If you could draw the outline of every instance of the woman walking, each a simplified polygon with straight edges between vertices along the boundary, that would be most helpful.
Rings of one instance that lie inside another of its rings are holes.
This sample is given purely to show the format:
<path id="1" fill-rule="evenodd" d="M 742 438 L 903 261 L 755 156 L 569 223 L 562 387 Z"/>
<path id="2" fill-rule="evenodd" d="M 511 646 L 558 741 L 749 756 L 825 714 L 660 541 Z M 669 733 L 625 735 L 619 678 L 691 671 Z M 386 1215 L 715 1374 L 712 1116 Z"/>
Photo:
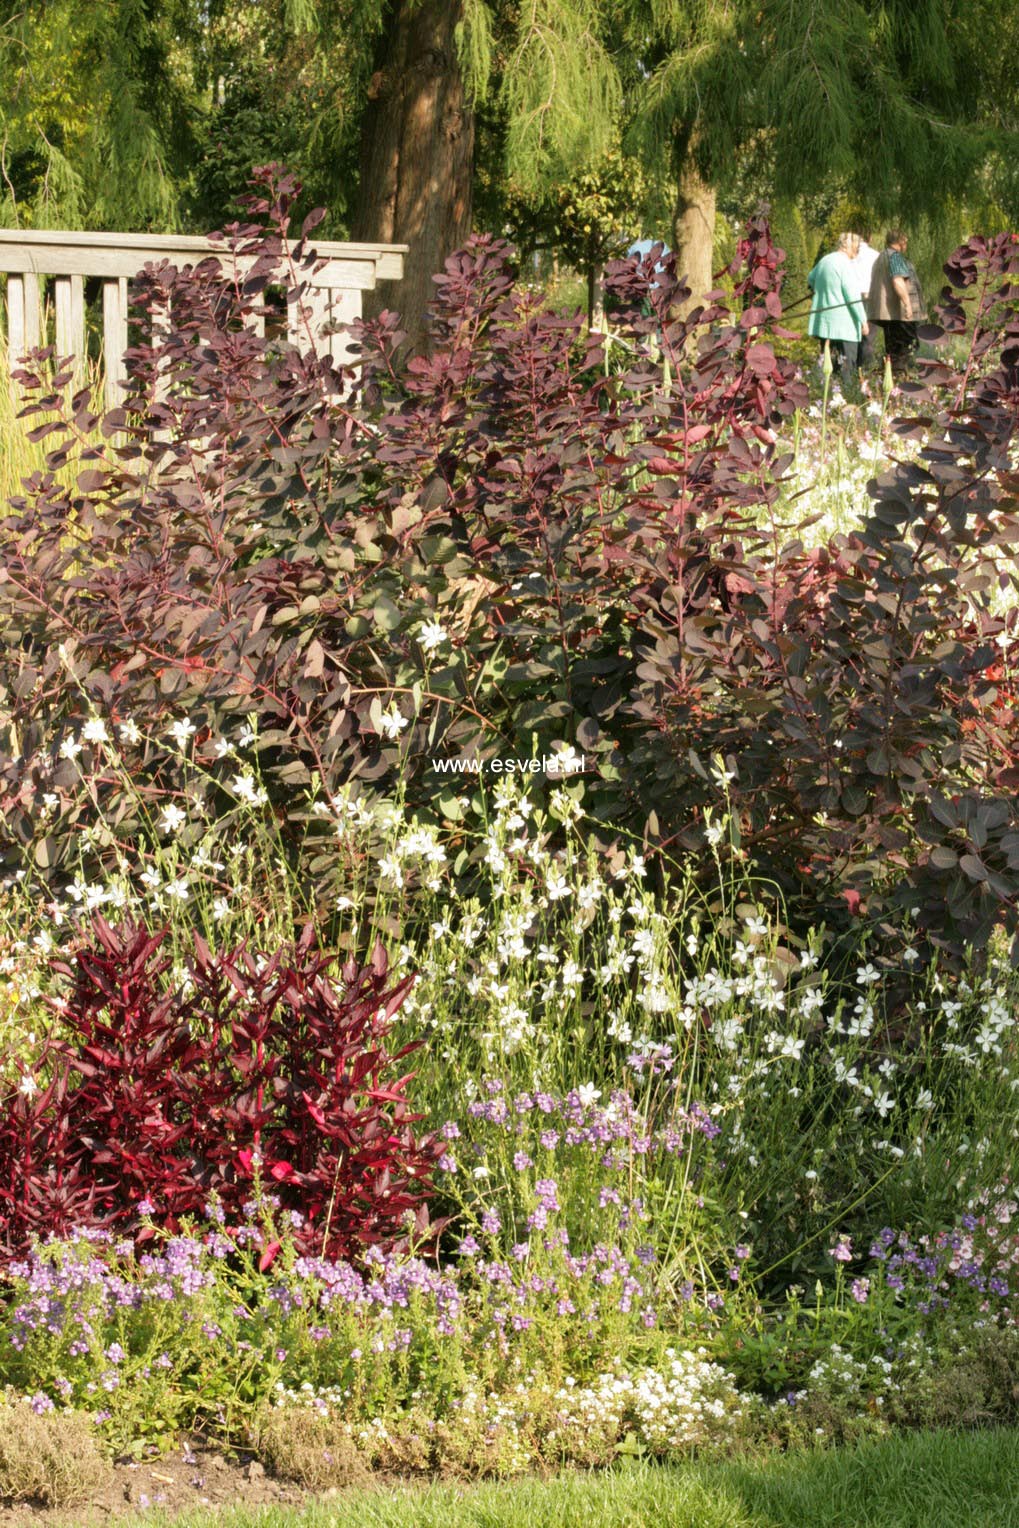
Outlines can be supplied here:
<path id="1" fill-rule="evenodd" d="M 858 284 L 853 277 L 852 262 L 859 256 L 860 236 L 845 232 L 840 238 L 837 249 L 821 258 L 809 273 L 808 282 L 812 295 L 808 334 L 818 339 L 822 353 L 827 344 L 830 348 L 833 362 L 843 379 L 854 375 L 858 366 L 862 339 L 870 333 Z"/>
<path id="2" fill-rule="evenodd" d="M 885 352 L 890 361 L 893 375 L 897 380 L 907 374 L 912 356 L 918 344 L 918 324 L 926 317 L 923 291 L 915 268 L 906 256 L 908 240 L 904 230 L 892 229 L 886 234 L 885 249 L 875 262 L 867 304 L 868 320 L 882 329 L 885 337 Z"/>

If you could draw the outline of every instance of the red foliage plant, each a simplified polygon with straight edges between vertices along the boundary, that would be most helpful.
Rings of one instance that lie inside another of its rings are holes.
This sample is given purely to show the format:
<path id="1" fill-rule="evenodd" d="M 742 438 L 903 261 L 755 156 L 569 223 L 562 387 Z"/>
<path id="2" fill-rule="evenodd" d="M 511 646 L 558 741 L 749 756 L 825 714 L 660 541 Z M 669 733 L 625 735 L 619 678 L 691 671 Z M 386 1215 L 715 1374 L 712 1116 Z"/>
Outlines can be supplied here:
<path id="1" fill-rule="evenodd" d="M 339 985 L 330 973 L 331 958 L 316 948 L 311 930 L 266 961 L 244 949 L 214 956 L 198 937 L 185 992 L 168 985 L 161 935 L 95 918 L 92 940 L 74 957 L 71 996 L 37 1070 L 47 1080 L 38 1092 L 8 1088 L 0 1103 L 0 1247 L 6 1257 L 23 1250 L 32 1236 L 65 1234 L 80 1226 L 118 1229 L 143 1239 L 151 1233 L 140 1208 L 148 1200 L 154 1222 L 172 1230 L 186 1217 L 200 1218 L 215 1198 L 228 1227 L 242 1222 L 259 1184 L 292 1216 L 294 1241 L 301 1250 L 346 1258 L 376 1244 L 389 1250 L 436 1234 L 427 1209 L 430 1173 L 444 1146 L 433 1134 L 416 1134 L 405 1093 L 411 1074 L 392 1077 L 393 1068 L 414 1046 L 387 1049 L 389 1027 L 414 978 L 388 986 L 386 955 L 378 946 L 366 968 L 347 963 Z"/>

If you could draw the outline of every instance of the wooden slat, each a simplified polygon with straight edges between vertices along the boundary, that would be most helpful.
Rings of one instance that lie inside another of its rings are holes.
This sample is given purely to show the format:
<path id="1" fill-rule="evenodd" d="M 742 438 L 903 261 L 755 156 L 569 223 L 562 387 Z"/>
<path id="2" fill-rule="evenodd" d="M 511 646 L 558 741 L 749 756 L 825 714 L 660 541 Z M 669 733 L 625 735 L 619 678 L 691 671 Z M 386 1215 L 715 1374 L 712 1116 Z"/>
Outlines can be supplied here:
<path id="1" fill-rule="evenodd" d="M 255 257 L 238 257 L 206 238 L 172 235 L 101 233 L 59 230 L 0 230 L 0 273 L 8 273 L 8 325 L 11 350 L 28 350 L 43 341 L 39 281 L 42 276 L 55 278 L 56 346 L 60 355 L 74 354 L 79 375 L 84 375 L 87 358 L 84 301 L 84 278 L 97 276 L 103 280 L 103 347 L 106 364 L 106 403 L 120 402 L 124 351 L 127 343 L 128 281 L 150 262 L 168 261 L 178 267 L 209 258 L 220 259 L 225 280 L 244 279 Z M 370 290 L 380 281 L 401 278 L 408 246 L 315 241 L 309 249 L 319 269 L 295 271 L 287 257 L 281 259 L 275 285 L 288 287 L 295 274 L 304 289 L 303 304 L 311 311 L 305 320 L 292 297 L 288 301 L 288 335 L 304 351 L 312 344 L 327 350 L 340 365 L 351 355 L 346 336 L 321 332 L 332 323 L 345 323 L 361 313 L 361 291 Z M 264 334 L 264 317 L 258 313 L 249 320 L 257 333 Z"/>
<path id="2" fill-rule="evenodd" d="M 153 258 L 167 258 L 167 251 L 180 250 L 192 253 L 223 250 L 222 241 L 213 241 L 205 236 L 139 234 L 69 230 L 42 230 L 0 229 L 0 250 L 5 246 L 60 245 L 71 248 L 154 250 Z M 319 240 L 313 240 L 308 247 L 327 258 L 375 258 L 381 255 L 403 255 L 409 252 L 409 245 Z M 0 269 L 5 268 L 0 256 Z"/>
<path id="3" fill-rule="evenodd" d="M 104 281 L 103 286 L 103 352 L 105 376 L 105 402 L 108 409 L 116 407 L 121 403 L 123 396 L 122 384 L 126 377 L 124 357 L 128 342 L 127 321 L 127 278 Z"/>
<path id="4" fill-rule="evenodd" d="M 151 325 L 151 337 L 150 342 L 153 348 L 161 345 L 170 331 L 171 314 L 168 304 L 154 304 L 150 311 Z M 168 384 L 164 378 L 157 376 L 156 389 L 156 401 L 164 401 L 168 391 Z"/>
<path id="5" fill-rule="evenodd" d="M 253 300 L 254 310 L 246 320 L 246 326 L 261 338 L 265 338 L 265 293 L 263 292 Z"/>
<path id="6" fill-rule="evenodd" d="M 403 246 L 400 251 L 394 250 L 382 251 L 376 262 L 376 280 L 402 279 L 404 272 L 404 261 L 403 254 L 407 248 Z"/>
<path id="7" fill-rule="evenodd" d="M 71 355 L 75 358 L 75 373 L 80 374 L 84 373 L 86 360 L 84 317 L 84 294 L 82 277 L 73 275 L 68 277 L 58 277 L 55 284 L 56 328 L 55 342 L 58 355 L 62 357 Z"/>
<path id="8" fill-rule="evenodd" d="M 309 326 L 313 326 L 321 309 L 311 292 L 302 292 L 299 299 L 295 288 L 287 291 L 287 338 L 302 354 L 310 348 Z"/>
<path id="9" fill-rule="evenodd" d="M 42 331 L 42 316 L 39 281 L 35 273 L 26 273 L 22 279 L 23 286 L 25 345 L 27 351 L 46 343 Z"/>
<path id="10" fill-rule="evenodd" d="M 362 308 L 360 292 L 348 289 L 331 289 L 329 293 L 323 322 L 334 331 L 321 336 L 322 347 L 329 350 L 336 366 L 348 365 L 354 358 L 351 347 L 352 341 L 345 329 L 339 331 L 335 326 L 348 324 L 361 317 Z"/>
<path id="11" fill-rule="evenodd" d="M 7 287 L 8 319 L 8 355 L 10 364 L 15 364 L 40 343 L 40 313 L 38 279 L 33 275 L 9 276 Z"/>
<path id="12" fill-rule="evenodd" d="M 377 262 L 370 260 L 359 261 L 331 259 L 324 262 L 321 268 L 300 273 L 301 280 L 306 281 L 312 286 L 327 288 L 346 287 L 370 291 L 376 285 L 378 277 Z"/>
<path id="13" fill-rule="evenodd" d="M 136 275 L 146 263 L 167 260 L 178 267 L 197 264 L 200 259 L 209 258 L 214 252 L 208 249 L 196 251 L 177 248 L 167 250 L 51 245 L 37 244 L 18 246 L 0 244 L 0 270 L 15 274 L 30 272 L 59 276 L 95 276 L 111 279 Z M 298 271 L 300 279 L 312 285 L 325 287 L 348 286 L 365 290 L 373 288 L 379 279 L 396 279 L 402 272 L 402 256 L 379 258 L 365 257 L 327 258 L 318 271 Z M 242 278 L 255 262 L 250 258 L 239 259 L 236 263 L 228 257 L 223 263 L 229 273 L 235 269 Z M 281 261 L 281 277 L 289 279 L 287 266 Z"/>
<path id="14" fill-rule="evenodd" d="M 8 363 L 13 367 L 25 354 L 27 347 L 25 341 L 25 306 L 24 285 L 21 277 L 10 276 L 7 283 L 7 317 Z"/>

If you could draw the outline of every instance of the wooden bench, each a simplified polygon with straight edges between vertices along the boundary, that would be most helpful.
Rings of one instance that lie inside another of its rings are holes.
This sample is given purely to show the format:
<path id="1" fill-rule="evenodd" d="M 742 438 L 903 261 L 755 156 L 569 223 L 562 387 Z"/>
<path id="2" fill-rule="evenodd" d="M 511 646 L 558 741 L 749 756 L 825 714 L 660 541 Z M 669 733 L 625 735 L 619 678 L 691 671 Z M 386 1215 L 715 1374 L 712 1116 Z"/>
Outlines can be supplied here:
<path id="1" fill-rule="evenodd" d="M 53 284 L 54 342 L 58 355 L 74 355 L 83 373 L 86 353 L 85 280 L 98 277 L 102 284 L 102 349 L 107 407 L 119 404 L 125 371 L 123 356 L 128 346 L 129 281 L 148 263 L 166 261 L 179 268 L 217 255 L 230 273 L 242 274 L 254 263 L 254 257 L 234 257 L 220 242 L 194 236 L 0 229 L 0 274 L 6 274 L 8 353 L 12 364 L 36 346 L 49 342 L 44 330 L 44 295 Z M 362 291 L 373 289 L 379 281 L 401 279 L 407 247 L 310 241 L 319 269 L 298 273 L 308 287 L 300 304 L 311 311 L 305 319 L 292 296 L 287 315 L 287 336 L 303 347 L 310 335 L 316 347 L 340 364 L 350 355 L 347 333 L 333 329 L 362 316 Z M 292 285 L 288 265 L 281 259 L 280 277 L 283 287 Z M 265 322 L 258 316 L 252 322 L 260 330 Z M 162 320 L 172 324 L 172 313 Z"/>

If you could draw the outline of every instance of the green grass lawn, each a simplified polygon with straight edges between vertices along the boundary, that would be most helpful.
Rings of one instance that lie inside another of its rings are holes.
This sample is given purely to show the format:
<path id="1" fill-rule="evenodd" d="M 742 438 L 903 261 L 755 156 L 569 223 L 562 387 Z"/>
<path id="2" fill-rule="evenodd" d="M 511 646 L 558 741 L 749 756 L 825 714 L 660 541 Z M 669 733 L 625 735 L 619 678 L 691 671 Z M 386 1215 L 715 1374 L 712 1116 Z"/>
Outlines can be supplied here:
<path id="1" fill-rule="evenodd" d="M 195 1512 L 171 1519 L 148 1514 L 143 1521 L 152 1528 L 216 1528 L 460 1528 L 698 1528 L 1008 1528 L 1019 1523 L 1019 1431 L 991 1430 L 981 1433 L 955 1434 L 946 1432 L 918 1434 L 844 1450 L 777 1454 L 763 1461 L 695 1464 L 671 1468 L 634 1465 L 592 1475 L 568 1474 L 552 1480 L 351 1492 L 303 1510 Z"/>

